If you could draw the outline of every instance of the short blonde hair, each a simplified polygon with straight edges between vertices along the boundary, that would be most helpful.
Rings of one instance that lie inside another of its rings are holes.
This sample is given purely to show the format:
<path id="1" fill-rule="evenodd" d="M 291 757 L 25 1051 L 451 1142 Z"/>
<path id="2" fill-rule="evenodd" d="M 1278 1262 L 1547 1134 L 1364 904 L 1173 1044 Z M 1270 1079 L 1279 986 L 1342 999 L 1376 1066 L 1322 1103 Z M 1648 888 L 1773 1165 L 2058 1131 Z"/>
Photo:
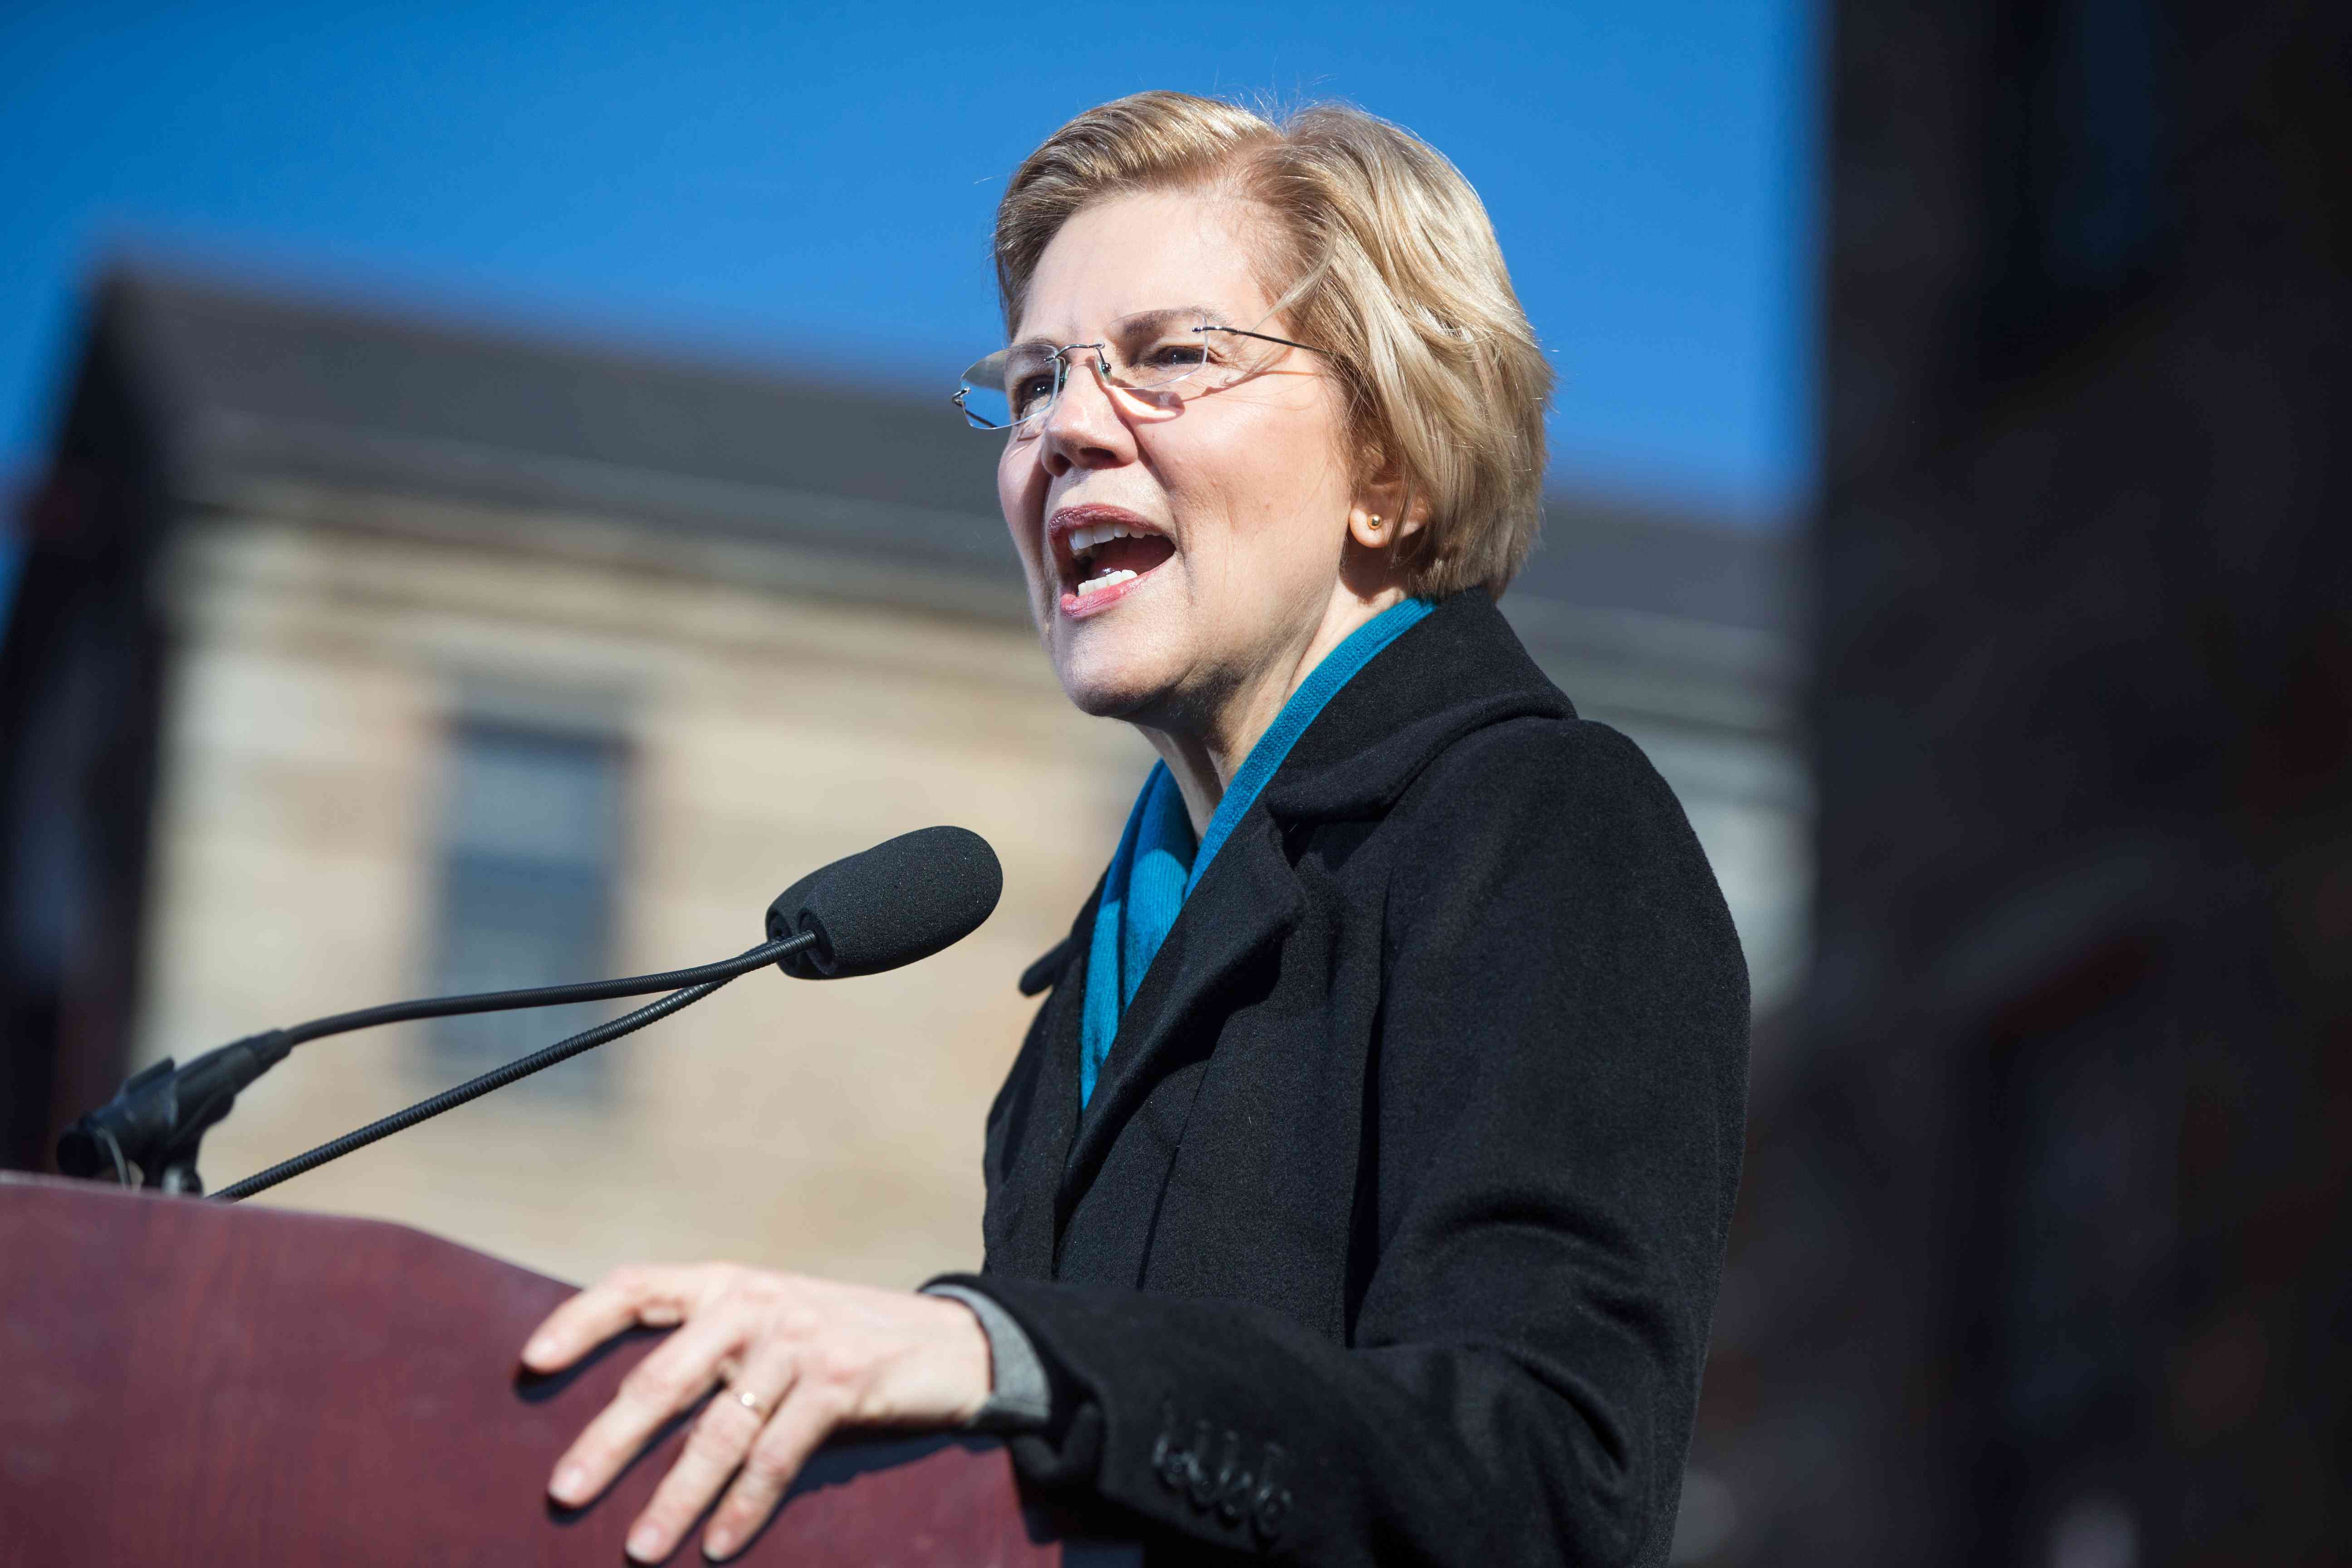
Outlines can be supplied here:
<path id="1" fill-rule="evenodd" d="M 1274 216 L 1276 243 L 1261 283 L 1286 313 L 1291 335 L 1319 349 L 1343 382 L 1360 476 L 1395 468 L 1428 521 L 1399 544 L 1412 591 L 1438 596 L 1477 584 L 1498 595 L 1525 561 L 1538 529 L 1551 370 L 1515 293 L 1489 219 L 1475 192 L 1450 162 L 1407 131 L 1351 107 L 1322 103 L 1271 118 L 1234 104 L 1171 91 L 1145 91 L 1087 110 L 1055 132 L 1016 171 L 997 210 L 993 253 L 1008 334 L 1016 331 L 1027 288 L 1044 251 L 1067 219 L 1101 199 L 1157 189 L 1223 188 L 1259 203 Z"/>

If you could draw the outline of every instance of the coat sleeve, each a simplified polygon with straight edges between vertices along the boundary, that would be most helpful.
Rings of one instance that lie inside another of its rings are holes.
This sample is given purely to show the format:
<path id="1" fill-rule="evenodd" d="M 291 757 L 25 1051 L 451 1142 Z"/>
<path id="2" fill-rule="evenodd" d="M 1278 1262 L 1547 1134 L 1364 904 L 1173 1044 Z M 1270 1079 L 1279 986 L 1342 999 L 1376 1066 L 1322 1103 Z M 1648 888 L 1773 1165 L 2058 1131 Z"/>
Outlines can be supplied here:
<path id="1" fill-rule="evenodd" d="M 1365 1256 L 1349 1342 L 1337 1345 L 1270 1312 L 1236 1304 L 1001 1278 L 973 1279 L 1028 1331 L 1055 1384 L 1052 1425 L 1012 1442 L 1016 1464 L 1032 1483 L 1079 1487 L 1184 1540 L 1314 1563 L 1662 1563 L 1671 1536 L 1741 1150 L 1748 1022 L 1746 970 L 1719 892 L 1677 803 L 1635 747 L 1601 725 L 1527 720 L 1461 742 L 1428 769 L 1390 818 L 1412 832 L 1390 881 L 1383 1005 L 1354 1229 Z"/>

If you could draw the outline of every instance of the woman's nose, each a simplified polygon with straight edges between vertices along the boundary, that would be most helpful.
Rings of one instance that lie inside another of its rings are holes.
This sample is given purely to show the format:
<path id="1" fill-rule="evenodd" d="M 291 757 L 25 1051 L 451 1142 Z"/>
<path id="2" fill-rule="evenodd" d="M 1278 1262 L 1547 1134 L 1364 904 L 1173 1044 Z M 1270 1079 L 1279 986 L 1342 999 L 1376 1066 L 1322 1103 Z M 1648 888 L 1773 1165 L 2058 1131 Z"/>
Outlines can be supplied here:
<path id="1" fill-rule="evenodd" d="M 1072 355 L 1062 390 L 1040 426 L 1041 460 L 1050 475 L 1057 478 L 1075 468 L 1114 467 L 1135 458 L 1133 432 L 1121 415 L 1114 395 L 1099 373 L 1099 362 L 1093 352 Z"/>

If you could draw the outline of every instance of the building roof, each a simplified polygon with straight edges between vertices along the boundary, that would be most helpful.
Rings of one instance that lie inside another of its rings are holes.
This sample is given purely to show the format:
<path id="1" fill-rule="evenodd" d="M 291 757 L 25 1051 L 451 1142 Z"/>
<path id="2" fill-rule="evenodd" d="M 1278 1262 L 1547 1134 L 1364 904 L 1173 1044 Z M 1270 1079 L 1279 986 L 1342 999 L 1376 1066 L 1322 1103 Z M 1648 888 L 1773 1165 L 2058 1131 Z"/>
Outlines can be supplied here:
<path id="1" fill-rule="evenodd" d="M 186 498 L 219 498 L 271 479 L 466 501 L 523 517 L 550 511 L 656 526 L 677 538 L 793 547 L 822 557 L 1017 585 L 1016 567 L 994 510 L 992 443 L 958 431 L 945 396 L 926 400 L 800 372 L 713 363 L 403 314 L 148 266 L 115 268 L 100 286 L 95 342 L 112 343 L 154 425 L 173 487 Z M 1528 639 L 1565 657 L 1679 667 L 1745 688 L 1783 690 L 1793 668 L 1793 541 L 1781 533 L 1726 528 L 1704 519 L 1558 492 L 1548 500 L 1544 542 L 1504 604 Z"/>

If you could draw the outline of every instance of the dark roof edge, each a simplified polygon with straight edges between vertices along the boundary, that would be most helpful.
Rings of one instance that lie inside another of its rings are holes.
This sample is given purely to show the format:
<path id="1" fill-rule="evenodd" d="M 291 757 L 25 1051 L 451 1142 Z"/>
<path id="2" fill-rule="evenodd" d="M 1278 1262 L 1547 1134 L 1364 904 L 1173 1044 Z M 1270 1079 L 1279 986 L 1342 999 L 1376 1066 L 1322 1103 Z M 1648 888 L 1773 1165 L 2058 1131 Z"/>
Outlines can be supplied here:
<path id="1" fill-rule="evenodd" d="M 174 301 L 268 313 L 293 320 L 316 319 L 445 345 L 496 347 L 568 362 L 842 395 L 898 407 L 919 390 L 887 378 L 844 387 L 824 363 L 795 358 L 786 350 L 730 352 L 726 344 L 683 328 L 666 337 L 586 312 L 568 321 L 560 310 L 539 316 L 503 314 L 499 302 L 445 289 L 414 289 L 404 293 L 397 281 L 340 280 L 271 263 L 238 263 L 241 273 L 221 259 L 123 249 L 100 261 L 91 296 L 99 307 L 169 308 Z"/>

